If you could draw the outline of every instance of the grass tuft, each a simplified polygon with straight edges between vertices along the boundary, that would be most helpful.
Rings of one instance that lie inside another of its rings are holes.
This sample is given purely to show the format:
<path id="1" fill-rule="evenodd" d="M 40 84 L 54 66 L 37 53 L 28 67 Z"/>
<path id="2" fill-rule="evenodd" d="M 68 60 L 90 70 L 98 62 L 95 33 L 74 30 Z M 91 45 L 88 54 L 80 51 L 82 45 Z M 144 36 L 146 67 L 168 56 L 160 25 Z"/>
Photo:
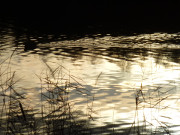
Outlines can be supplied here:
<path id="1" fill-rule="evenodd" d="M 53 69 L 48 65 L 46 64 L 48 70 L 44 73 L 39 76 L 37 75 L 41 82 L 40 96 L 41 102 L 37 103 L 37 107 L 31 107 L 31 105 L 27 105 L 28 99 L 16 89 L 15 84 L 18 82 L 14 79 L 16 74 L 10 70 L 10 66 L 7 67 L 7 69 L 0 73 L 1 77 L 0 84 L 0 92 L 2 100 L 1 110 L 0 125 L 0 134 L 14 134 L 12 135 L 21 134 L 27 134 L 31 135 L 42 134 L 64 135 L 65 134 L 69 135 L 90 134 L 89 122 L 90 120 L 92 107 L 88 103 L 86 113 L 79 110 L 76 106 L 76 102 L 70 99 L 70 93 L 73 91 L 81 95 L 86 95 L 88 102 L 91 100 L 87 97 L 91 96 L 87 89 L 85 89 L 83 85 L 79 82 L 77 78 L 71 75 L 69 71 L 62 66 L 56 67 L 58 68 Z"/>

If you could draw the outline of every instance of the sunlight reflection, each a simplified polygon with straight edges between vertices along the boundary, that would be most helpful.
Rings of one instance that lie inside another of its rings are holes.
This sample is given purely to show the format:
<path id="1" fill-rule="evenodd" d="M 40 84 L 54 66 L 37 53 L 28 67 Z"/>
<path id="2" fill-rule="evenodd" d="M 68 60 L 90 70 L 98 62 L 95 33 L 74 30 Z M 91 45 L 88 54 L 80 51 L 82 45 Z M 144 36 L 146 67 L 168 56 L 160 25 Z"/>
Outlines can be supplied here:
<path id="1" fill-rule="evenodd" d="M 106 123 L 121 124 L 122 122 L 132 123 L 135 121 L 141 124 L 145 121 L 150 125 L 153 125 L 154 128 L 167 124 L 168 125 L 180 125 L 180 104 L 179 100 L 180 92 L 180 80 L 179 49 L 179 45 L 173 44 L 170 41 L 179 36 L 177 34 L 157 33 L 153 34 L 141 34 L 134 36 L 120 36 L 114 37 L 109 35 L 102 37 L 98 37 L 99 35 L 95 35 L 95 37 L 86 37 L 75 40 L 51 41 L 53 35 L 48 35 L 48 42 L 37 44 L 38 48 L 33 49 L 26 52 L 23 49 L 23 42 L 17 42 L 22 44 L 13 46 L 18 46 L 17 51 L 11 59 L 10 68 L 15 71 L 16 76 L 15 80 L 21 79 L 15 85 L 20 92 L 23 93 L 28 100 L 25 105 L 32 104 L 32 107 L 36 107 L 40 101 L 40 88 L 42 87 L 39 77 L 44 77 L 42 73 L 47 73 L 47 69 L 54 71 L 58 66 L 62 66 L 67 69 L 51 80 L 56 82 L 63 78 L 65 81 L 60 81 L 63 85 L 68 80 L 72 85 L 76 81 L 67 77 L 71 75 L 75 76 L 79 83 L 88 90 L 89 94 L 94 96 L 93 108 L 95 120 L 93 124 L 97 126 L 103 126 L 108 124 Z M 87 104 L 86 99 L 87 93 L 79 94 L 75 93 L 73 88 L 69 88 L 69 101 L 84 113 L 87 113 Z M 5 58 L 9 57 L 8 52 L 12 52 L 14 48 L 9 45 L 14 44 L 15 37 L 11 36 L 7 36 L 3 41 L 8 45 L 4 45 L 1 58 Z M 33 41 L 38 40 L 33 37 L 31 37 Z M 46 92 L 45 88 L 41 92 Z M 6 62 L 6 68 L 9 62 Z M 122 125 L 122 127 L 127 127 L 126 125 Z M 130 123 L 128 127 L 132 127 Z M 174 126 L 173 130 L 177 130 Z M 0 78 L 2 83 L 3 78 Z M 142 94 L 141 97 L 137 94 Z"/>

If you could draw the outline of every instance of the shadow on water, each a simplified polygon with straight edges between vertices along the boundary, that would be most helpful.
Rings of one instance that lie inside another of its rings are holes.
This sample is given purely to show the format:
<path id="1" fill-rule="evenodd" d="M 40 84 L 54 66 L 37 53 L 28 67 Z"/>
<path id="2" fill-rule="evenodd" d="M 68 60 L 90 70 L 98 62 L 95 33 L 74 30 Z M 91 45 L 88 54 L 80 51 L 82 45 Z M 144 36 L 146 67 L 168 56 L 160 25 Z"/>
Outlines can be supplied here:
<path id="1" fill-rule="evenodd" d="M 155 125 L 151 125 L 149 129 L 148 125 L 148 121 L 142 121 L 146 124 L 141 125 L 137 115 L 134 122 L 129 123 L 122 121 L 117 121 L 116 123 L 112 123 L 104 122 L 104 126 L 95 126 L 90 122 L 95 120 L 91 115 L 93 108 L 90 106 L 87 107 L 90 111 L 87 115 L 82 111 L 75 111 L 74 106 L 68 98 L 68 91 L 75 88 L 79 92 L 85 94 L 89 96 L 87 91 L 79 84 L 72 84 L 69 82 L 64 84 L 64 86 L 59 86 L 58 82 L 53 82 L 49 76 L 45 78 L 40 78 L 42 82 L 41 93 L 41 101 L 39 104 L 39 108 L 34 108 L 30 106 L 32 105 L 27 105 L 28 99 L 25 98 L 23 94 L 18 93 L 18 91 L 14 89 L 13 85 L 16 83 L 13 81 L 14 73 L 13 75 L 8 77 L 10 78 L 4 81 L 7 83 L 1 83 L 3 89 L 1 89 L 1 95 L 3 98 L 3 105 L 1 109 L 0 128 L 0 134 L 30 134 L 34 135 L 38 134 L 69 135 L 77 135 L 107 134 L 127 135 L 142 134 L 169 134 L 174 132 L 170 131 L 168 126 L 162 122 L 157 120 L 157 121 L 161 123 L 162 125 L 154 130 L 150 129 Z M 142 89 L 138 89 L 136 97 L 136 113 L 138 113 L 138 109 L 144 101 L 150 99 L 144 99 L 145 95 L 142 91 Z M 150 105 L 154 106 L 155 109 L 157 104 L 157 107 L 163 99 L 159 99 L 159 100 L 155 102 L 155 107 L 152 101 Z M 59 72 L 57 68 L 57 71 L 53 71 L 54 76 Z M 7 91 L 10 91 L 10 94 L 8 95 Z M 175 125 L 170 127 L 176 127 Z"/>
<path id="2" fill-rule="evenodd" d="M 139 57 L 140 55 L 144 55 L 144 57 L 148 56 L 150 51 L 154 59 L 160 60 L 163 56 L 168 57 L 170 61 L 179 62 L 179 48 L 169 48 L 168 45 L 177 45 L 180 43 L 180 39 L 179 34 L 169 37 L 168 33 L 165 33 L 162 38 L 156 38 L 156 34 L 153 38 L 153 33 L 147 34 L 147 35 L 140 33 L 129 33 L 127 34 L 119 32 L 109 33 L 104 33 L 101 31 L 97 31 L 90 33 L 88 31 L 84 32 L 66 33 L 60 32 L 62 31 L 56 32 L 48 32 L 48 30 L 45 32 L 39 31 L 38 29 L 36 30 L 22 26 L 17 26 L 15 23 L 5 22 L 1 24 L 1 36 L 8 34 L 7 31 L 11 30 L 10 34 L 15 38 L 13 42 L 14 42 L 15 47 L 20 48 L 23 44 L 24 51 L 31 51 L 31 53 L 36 53 L 41 52 L 40 55 L 47 55 L 51 53 L 68 57 L 73 57 L 78 60 L 83 56 L 88 55 L 98 55 L 107 56 L 111 58 L 120 59 L 125 59 L 132 62 L 134 57 Z M 159 46 L 164 45 L 163 47 L 154 49 L 152 48 L 153 44 L 159 44 Z M 145 47 L 137 46 L 140 44 L 144 44 Z M 73 46 L 67 42 L 73 42 Z M 48 46 L 52 43 L 56 43 L 54 45 Z M 36 52 L 36 48 L 41 49 Z M 147 40 L 145 36 L 149 36 Z M 51 47 L 55 51 L 50 50 Z M 88 45 L 91 49 L 89 50 Z M 86 38 L 91 40 L 86 40 Z M 3 35 L 3 31 L 5 32 Z"/>
<path id="3" fill-rule="evenodd" d="M 3 100 L 1 109 L 0 128 L 0 134 L 30 134 L 34 135 L 38 134 L 69 135 L 78 135 L 109 134 L 120 135 L 159 134 L 170 134 L 174 132 L 169 129 L 168 123 L 156 119 L 156 121 L 160 123 L 160 127 L 157 127 L 151 123 L 150 123 L 145 119 L 149 117 L 145 115 L 144 118 L 143 124 L 140 124 L 141 122 L 138 115 L 140 108 L 143 108 L 143 104 L 145 103 L 150 105 L 152 110 L 157 107 L 162 108 L 164 107 L 159 104 L 168 97 L 161 97 L 161 95 L 170 91 L 170 90 L 163 92 L 159 91 L 158 92 L 159 88 L 150 91 L 149 97 L 155 93 L 159 97 L 153 96 L 148 98 L 146 93 L 142 90 L 142 86 L 138 91 L 137 89 L 135 98 L 136 102 L 136 106 L 134 122 L 130 123 L 122 121 L 116 121 L 116 123 L 104 122 L 102 126 L 97 126 L 91 123 L 97 118 L 90 115 L 93 113 L 93 106 L 89 106 L 87 103 L 88 110 L 87 108 L 88 113 L 86 115 L 83 111 L 77 110 L 73 104 L 74 101 L 69 100 L 69 91 L 72 89 L 91 98 L 94 95 L 89 95 L 88 91 L 82 87 L 82 85 L 77 82 L 77 84 L 72 84 L 66 80 L 64 83 L 57 81 L 51 79 L 60 76 L 56 76 L 63 69 L 57 68 L 51 72 L 50 70 L 51 75 L 47 74 L 45 78 L 40 76 L 39 77 L 42 83 L 41 91 L 40 94 L 41 100 L 38 104 L 38 108 L 32 107 L 25 95 L 19 93 L 14 87 L 15 83 L 14 77 L 15 73 L 6 73 L 11 75 L 4 81 L 6 82 L 1 84 L 2 87 L 1 92 L 1 96 Z M 171 128 L 176 127 L 174 124 Z M 70 76 L 71 79 L 74 76 Z M 1 74 L 4 76 L 5 74 Z M 152 128 L 155 127 L 155 129 Z"/>
<path id="4" fill-rule="evenodd" d="M 83 2 L 78 0 L 78 1 L 69 0 L 67 1 L 63 0 L 63 1 L 59 3 L 49 2 L 43 2 L 43 5 L 31 2 L 28 3 L 28 7 L 26 3 L 20 2 L 22 3 L 10 4 L 4 5 L 5 9 L 1 8 L 0 16 L 5 17 L 12 17 L 16 19 L 17 24 L 26 26 L 32 29 L 35 28 L 44 31 L 57 31 L 74 33 L 75 32 L 87 32 L 88 28 L 92 33 L 92 31 L 97 32 L 97 31 L 102 32 L 107 30 L 112 33 L 116 31 L 129 33 L 133 31 L 133 30 L 138 31 L 147 32 L 149 31 L 154 32 L 177 31 L 179 30 L 179 7 L 180 3 L 178 2 L 167 1 L 169 2 L 154 2 L 150 1 L 148 2 L 144 1 L 145 2 L 120 1 L 116 0 L 112 1 L 108 0 L 92 1 L 87 1 Z"/>

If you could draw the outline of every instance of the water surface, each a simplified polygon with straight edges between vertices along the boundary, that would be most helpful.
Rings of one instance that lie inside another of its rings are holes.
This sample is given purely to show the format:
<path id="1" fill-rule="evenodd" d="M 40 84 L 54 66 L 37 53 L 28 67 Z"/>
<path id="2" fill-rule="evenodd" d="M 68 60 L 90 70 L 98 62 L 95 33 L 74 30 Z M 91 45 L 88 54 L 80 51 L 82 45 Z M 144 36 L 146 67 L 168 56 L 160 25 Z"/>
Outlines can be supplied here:
<path id="1" fill-rule="evenodd" d="M 9 58 L 11 59 L 2 64 L 2 69 L 7 67 L 9 64 L 11 71 L 15 71 L 15 79 L 19 81 L 14 85 L 20 92 L 24 94 L 31 106 L 38 108 L 38 102 L 40 102 L 40 94 L 41 82 L 37 76 L 41 76 L 48 68 L 55 69 L 59 66 L 62 66 L 66 69 L 65 72 L 78 78 L 77 80 L 85 87 L 94 98 L 93 105 L 93 111 L 92 115 L 95 119 L 91 123 L 94 128 L 98 130 L 99 133 L 121 133 L 124 129 L 128 129 L 134 125 L 139 126 L 143 126 L 144 119 L 146 119 L 147 123 L 153 131 L 160 131 L 165 132 L 163 127 L 167 127 L 170 132 L 175 134 L 179 133 L 180 118 L 179 101 L 180 90 L 179 86 L 180 80 L 180 48 L 179 43 L 180 37 L 179 33 L 162 33 L 138 34 L 133 34 L 128 36 L 97 33 L 98 34 L 76 35 L 50 34 L 30 33 L 17 31 L 14 27 L 2 27 L 0 37 L 0 63 Z M 78 95 L 72 91 L 70 94 L 70 100 L 75 101 L 78 107 L 77 108 L 85 112 L 87 103 L 85 100 L 88 97 Z M 137 103 L 136 101 L 139 89 L 143 92 L 147 102 L 145 102 L 140 96 L 140 101 L 137 112 Z M 157 103 L 156 106 L 152 103 Z"/>

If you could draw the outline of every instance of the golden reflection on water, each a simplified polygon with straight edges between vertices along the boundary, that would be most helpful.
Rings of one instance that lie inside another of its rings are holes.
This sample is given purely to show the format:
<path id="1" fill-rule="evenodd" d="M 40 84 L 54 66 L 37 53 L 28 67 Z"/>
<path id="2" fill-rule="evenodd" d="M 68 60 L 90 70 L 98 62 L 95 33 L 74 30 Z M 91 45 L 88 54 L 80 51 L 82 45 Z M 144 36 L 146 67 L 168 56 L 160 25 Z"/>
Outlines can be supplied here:
<path id="1" fill-rule="evenodd" d="M 95 39 L 86 37 L 78 40 L 69 40 L 45 43 L 39 43 L 39 48 L 25 52 L 21 52 L 21 46 L 15 53 L 11 60 L 11 69 L 16 72 L 16 78 L 21 78 L 19 82 L 15 85 L 19 88 L 26 88 L 26 97 L 34 107 L 40 100 L 39 91 L 40 85 L 40 81 L 37 75 L 40 75 L 48 69 L 47 64 L 53 69 L 60 65 L 66 68 L 69 73 L 82 79 L 85 86 L 94 96 L 93 108 L 95 112 L 94 116 L 97 120 L 93 123 L 97 126 L 102 126 L 108 123 L 118 124 L 119 121 L 122 121 L 132 123 L 135 118 L 135 111 L 138 111 L 138 121 L 143 121 L 144 116 L 154 127 L 161 126 L 157 121 L 162 121 L 176 125 L 180 125 L 179 121 L 180 115 L 178 96 L 179 94 L 179 88 L 180 70 L 179 63 L 170 60 L 166 54 L 159 58 L 158 49 L 162 49 L 165 47 L 179 48 L 179 46 L 168 44 L 161 44 L 161 41 L 172 39 L 177 36 L 176 34 L 159 33 L 145 34 L 134 36 L 125 36 L 113 37 L 108 35 L 103 37 L 96 37 Z M 147 92 L 151 89 L 154 89 L 158 87 L 162 87 L 163 91 L 170 89 L 172 90 L 165 94 L 171 95 L 168 99 L 161 103 L 161 106 L 170 106 L 166 109 L 159 109 L 149 108 L 149 106 L 136 110 L 135 97 L 136 91 L 142 87 L 143 92 Z M 122 51 L 129 48 L 139 48 L 138 52 L 131 52 L 133 49 L 126 55 L 126 51 L 120 54 L 117 50 Z M 79 54 L 73 51 L 73 46 L 83 47 L 86 48 Z M 78 97 L 77 94 L 74 98 L 70 96 L 70 100 L 76 100 L 80 102 L 86 97 Z M 77 105 L 82 110 L 86 113 L 85 103 L 81 103 Z M 14 38 L 10 37 L 6 37 L 12 39 L 8 42 L 8 46 L 13 43 Z M 152 47 L 153 49 L 143 51 L 141 47 L 146 48 Z M 68 49 L 71 52 L 63 51 L 65 44 Z M 116 47 L 115 50 L 107 50 L 114 45 Z M 8 53 L 3 53 L 2 58 L 6 58 Z M 49 49 L 41 49 L 45 46 L 49 47 Z M 5 52 L 12 51 L 9 47 Z M 96 47 L 102 47 L 98 49 L 93 49 Z M 48 51 L 52 52 L 42 55 Z M 153 43 L 157 41 L 157 44 Z"/>

